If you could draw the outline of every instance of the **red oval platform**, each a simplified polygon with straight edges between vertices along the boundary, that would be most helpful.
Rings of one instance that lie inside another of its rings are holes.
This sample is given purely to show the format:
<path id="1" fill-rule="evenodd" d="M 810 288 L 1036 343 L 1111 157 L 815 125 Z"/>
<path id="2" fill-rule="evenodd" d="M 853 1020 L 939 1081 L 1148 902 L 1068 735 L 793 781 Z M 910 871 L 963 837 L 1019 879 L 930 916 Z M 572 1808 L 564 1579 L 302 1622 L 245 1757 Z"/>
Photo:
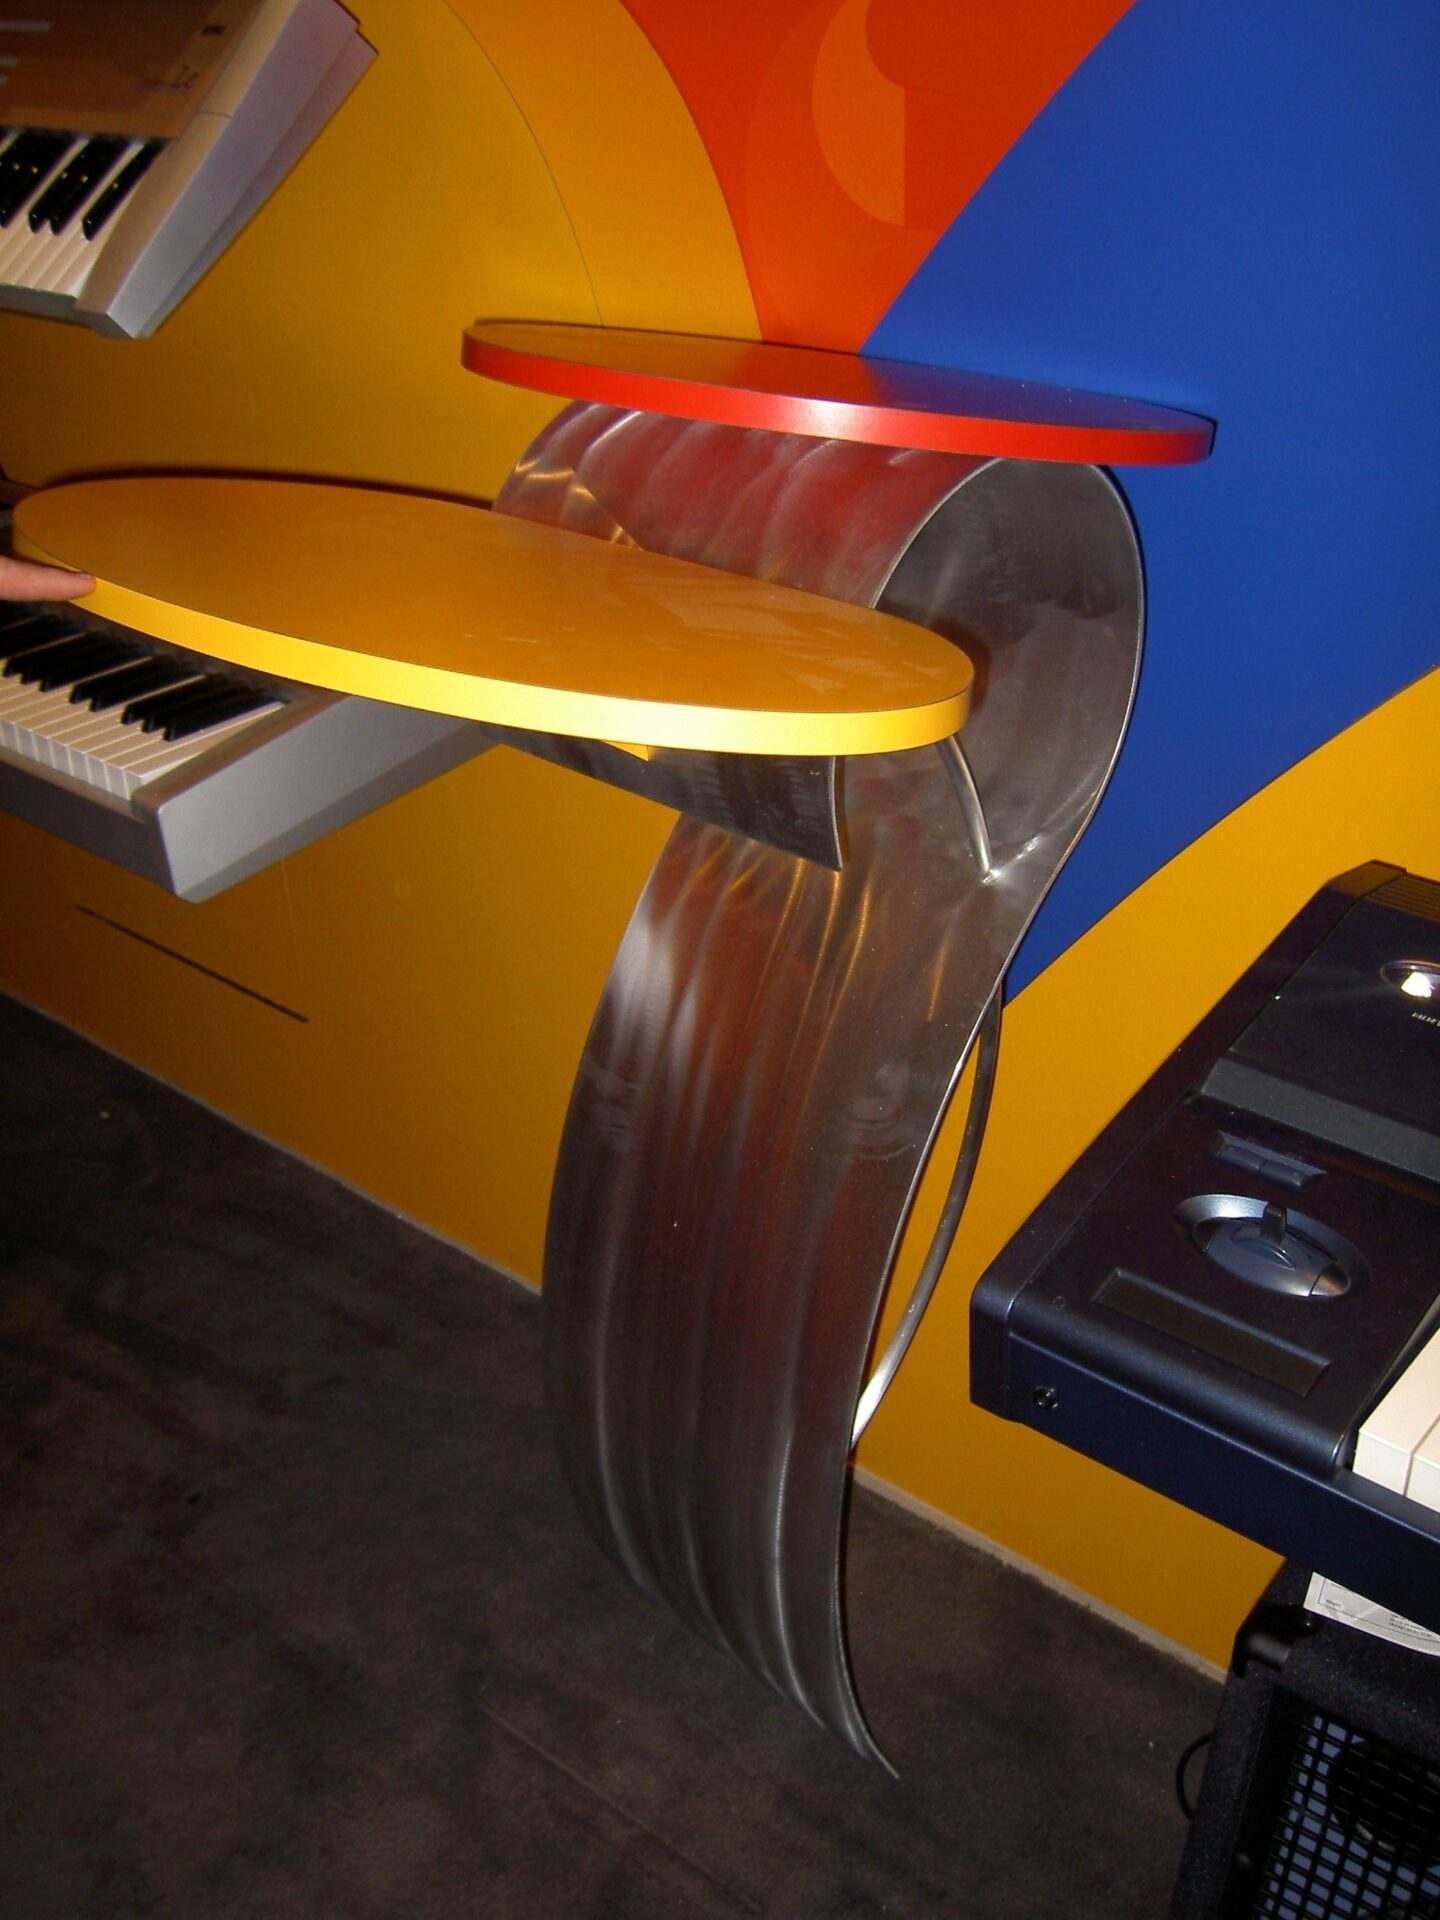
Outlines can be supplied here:
<path id="1" fill-rule="evenodd" d="M 1103 465 L 1191 463 L 1207 457 L 1213 440 L 1214 424 L 1201 417 L 1118 397 L 994 376 L 794 346 L 556 323 L 481 320 L 465 332 L 462 359 L 468 370 L 511 384 L 578 399 L 726 424 L 936 451 Z"/>

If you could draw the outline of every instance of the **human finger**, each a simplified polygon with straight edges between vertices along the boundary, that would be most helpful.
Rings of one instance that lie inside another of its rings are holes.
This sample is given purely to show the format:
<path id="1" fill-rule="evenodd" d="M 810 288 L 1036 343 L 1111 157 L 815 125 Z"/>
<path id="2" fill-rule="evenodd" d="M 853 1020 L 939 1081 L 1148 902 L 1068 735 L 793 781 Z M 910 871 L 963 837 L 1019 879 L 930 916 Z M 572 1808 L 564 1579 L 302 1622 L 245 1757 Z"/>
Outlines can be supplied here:
<path id="1" fill-rule="evenodd" d="M 94 590 L 96 583 L 91 575 L 6 556 L 0 554 L 0 600 L 64 601 L 82 596 Z"/>

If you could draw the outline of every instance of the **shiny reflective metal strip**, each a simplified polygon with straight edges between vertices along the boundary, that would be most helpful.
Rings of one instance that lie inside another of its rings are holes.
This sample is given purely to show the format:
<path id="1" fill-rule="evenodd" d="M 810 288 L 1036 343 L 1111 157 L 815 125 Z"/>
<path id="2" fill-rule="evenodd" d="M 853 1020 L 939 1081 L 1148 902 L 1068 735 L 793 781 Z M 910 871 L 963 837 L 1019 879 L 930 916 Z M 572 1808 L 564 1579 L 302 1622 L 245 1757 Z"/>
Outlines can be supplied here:
<path id="1" fill-rule="evenodd" d="M 1124 732 L 1136 679 L 1142 624 L 1139 554 L 1122 501 L 1099 470 L 887 450 L 577 406 L 560 415 L 515 469 L 497 509 L 883 608 L 950 634 L 977 665 L 977 696 L 964 735 L 964 780 L 943 748 L 845 762 L 839 872 L 717 827 L 682 818 L 662 853 L 621 946 L 579 1068 L 555 1179 L 545 1269 L 548 1380 L 554 1429 L 576 1499 L 599 1540 L 639 1585 L 867 1755 L 878 1756 L 851 1684 L 840 1613 L 839 1562 L 846 1469 L 865 1366 L 902 1228 L 968 1051 L 1025 927 L 1096 806 Z"/>

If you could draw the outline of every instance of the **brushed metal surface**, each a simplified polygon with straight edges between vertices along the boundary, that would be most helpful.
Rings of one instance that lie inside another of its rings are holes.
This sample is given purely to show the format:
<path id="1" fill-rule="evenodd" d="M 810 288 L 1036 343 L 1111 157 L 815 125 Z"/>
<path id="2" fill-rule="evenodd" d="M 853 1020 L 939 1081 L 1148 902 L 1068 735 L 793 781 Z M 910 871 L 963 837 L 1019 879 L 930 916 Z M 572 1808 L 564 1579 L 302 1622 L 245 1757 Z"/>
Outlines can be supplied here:
<path id="1" fill-rule="evenodd" d="M 870 606 L 904 545 L 923 521 L 938 494 L 983 464 L 979 460 L 723 428 L 602 407 L 573 406 L 560 415 L 517 463 L 495 503 L 496 511 Z M 600 742 L 491 730 L 497 739 L 709 822 L 827 865 L 838 866 L 843 856 L 834 758 L 786 758 L 664 749 L 643 761 Z M 850 526 L 841 552 L 827 535 L 842 516 Z"/>
<path id="2" fill-rule="evenodd" d="M 847 1461 L 869 1351 L 903 1226 L 963 1065 L 1020 937 L 1099 799 L 1125 728 L 1137 673 L 1142 620 L 1139 556 L 1124 505 L 1099 470 L 914 453 L 667 420 L 595 406 L 562 413 L 517 468 L 496 507 L 873 605 L 925 623 L 960 643 L 977 665 L 977 693 L 964 737 L 968 783 L 942 748 L 843 762 L 841 872 L 685 817 L 674 827 L 621 945 L 580 1064 L 556 1173 L 545 1264 L 548 1390 L 557 1442 L 576 1500 L 598 1538 L 636 1583 L 866 1755 L 879 1758 L 851 1686 L 840 1608 L 839 1567 Z"/>
<path id="3" fill-rule="evenodd" d="M 808 859 L 836 868 L 842 863 L 837 801 L 837 770 L 834 756 L 790 757 L 657 748 L 645 759 L 617 745 L 593 739 L 486 725 L 484 731 L 494 743 L 511 746 L 539 758 Z"/>

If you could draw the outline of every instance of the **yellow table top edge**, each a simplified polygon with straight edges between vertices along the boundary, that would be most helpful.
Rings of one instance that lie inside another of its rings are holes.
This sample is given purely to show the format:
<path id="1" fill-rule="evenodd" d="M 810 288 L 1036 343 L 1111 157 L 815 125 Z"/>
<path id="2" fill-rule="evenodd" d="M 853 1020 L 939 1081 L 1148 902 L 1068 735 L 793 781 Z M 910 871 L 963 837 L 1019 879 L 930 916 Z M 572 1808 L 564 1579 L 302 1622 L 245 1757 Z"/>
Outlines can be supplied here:
<path id="1" fill-rule="evenodd" d="M 661 747 L 781 756 L 851 755 L 900 750 L 931 744 L 960 729 L 968 711 L 971 671 L 963 653 L 953 650 L 959 686 L 936 699 L 857 710 L 734 706 L 627 696 L 472 673 L 359 651 L 257 627 L 162 598 L 97 574 L 97 588 L 77 604 L 99 616 L 247 670 L 351 694 L 517 729 Z M 16 522 L 15 547 L 28 557 L 58 565 L 84 566 L 84 553 L 53 553 L 27 532 L 23 508 Z"/>

